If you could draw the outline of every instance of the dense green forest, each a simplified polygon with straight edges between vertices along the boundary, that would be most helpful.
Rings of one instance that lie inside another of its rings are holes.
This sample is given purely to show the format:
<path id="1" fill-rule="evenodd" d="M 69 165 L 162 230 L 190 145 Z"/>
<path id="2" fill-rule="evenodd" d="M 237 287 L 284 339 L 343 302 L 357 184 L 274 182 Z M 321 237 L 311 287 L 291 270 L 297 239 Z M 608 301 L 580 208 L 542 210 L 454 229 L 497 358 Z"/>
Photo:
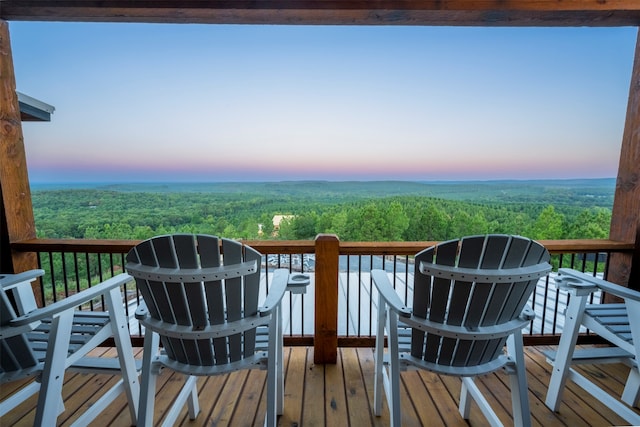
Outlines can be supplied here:
<path id="1" fill-rule="evenodd" d="M 508 233 L 525 235 L 537 239 L 608 238 L 615 182 L 612 178 L 595 180 L 446 182 L 336 182 L 312 181 L 249 183 L 166 184 L 138 184 L 34 185 L 32 193 L 37 233 L 40 238 L 143 239 L 159 234 L 179 232 L 197 232 L 244 239 L 312 239 L 319 233 L 336 233 L 343 241 L 406 241 L 439 240 L 480 233 Z M 275 215 L 290 215 L 275 232 L 272 219 Z"/>

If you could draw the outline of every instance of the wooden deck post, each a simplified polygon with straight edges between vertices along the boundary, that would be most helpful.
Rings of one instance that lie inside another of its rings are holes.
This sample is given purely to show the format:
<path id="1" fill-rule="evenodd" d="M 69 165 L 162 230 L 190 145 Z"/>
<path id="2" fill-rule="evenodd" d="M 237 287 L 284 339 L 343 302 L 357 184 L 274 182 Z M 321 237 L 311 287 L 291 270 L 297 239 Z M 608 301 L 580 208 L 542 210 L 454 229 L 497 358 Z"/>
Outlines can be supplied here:
<path id="1" fill-rule="evenodd" d="M 338 236 L 331 234 L 319 234 L 315 240 L 316 271 L 315 276 L 315 315 L 314 338 L 314 363 L 321 364 L 330 363 L 334 365 L 337 361 L 338 290 L 339 242 Z"/>
<path id="2" fill-rule="evenodd" d="M 640 32 L 636 44 L 634 64 L 631 79 L 626 119 L 622 143 L 615 194 L 610 232 L 610 239 L 627 242 L 635 242 L 635 251 L 630 254 L 616 253 L 612 254 L 608 275 L 608 280 L 640 291 L 640 145 Z"/>
<path id="3" fill-rule="evenodd" d="M 21 272 L 38 267 L 36 253 L 10 251 L 10 243 L 35 238 L 36 234 L 27 168 L 19 104 L 16 89 L 16 84 L 9 33 L 8 22 L 0 19 L 0 193 L 1 197 L 0 208 L 0 253 L 0 268 L 6 272 Z"/>

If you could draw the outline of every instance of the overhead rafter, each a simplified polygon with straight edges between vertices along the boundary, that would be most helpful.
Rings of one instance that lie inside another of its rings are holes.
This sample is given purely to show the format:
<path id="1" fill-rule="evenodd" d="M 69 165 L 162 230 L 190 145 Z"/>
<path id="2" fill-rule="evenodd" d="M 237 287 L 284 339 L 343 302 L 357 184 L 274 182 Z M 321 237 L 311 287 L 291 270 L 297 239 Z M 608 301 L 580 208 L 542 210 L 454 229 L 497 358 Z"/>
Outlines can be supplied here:
<path id="1" fill-rule="evenodd" d="M 0 0 L 0 19 L 38 21 L 119 22 L 252 24 L 397 25 L 494 26 L 640 26 L 640 1 L 636 0 Z"/>

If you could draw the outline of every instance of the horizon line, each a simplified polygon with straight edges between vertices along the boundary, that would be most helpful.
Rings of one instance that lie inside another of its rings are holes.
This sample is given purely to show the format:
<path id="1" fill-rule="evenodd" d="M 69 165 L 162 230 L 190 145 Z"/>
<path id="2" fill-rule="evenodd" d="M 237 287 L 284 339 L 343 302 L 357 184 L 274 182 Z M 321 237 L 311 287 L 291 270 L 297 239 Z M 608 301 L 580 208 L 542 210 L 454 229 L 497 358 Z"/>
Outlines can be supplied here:
<path id="1" fill-rule="evenodd" d="M 174 181 L 156 180 L 100 180 L 90 181 L 70 180 L 50 181 L 30 180 L 31 184 L 43 185 L 82 184 L 88 185 L 93 184 L 127 185 L 134 184 L 228 184 L 273 183 L 299 183 L 310 182 L 349 183 L 390 182 L 429 183 L 483 182 L 528 182 L 561 181 L 585 181 L 608 180 L 616 180 L 618 177 L 590 177 L 588 178 L 504 178 L 482 179 L 391 179 L 290 179 L 236 180 L 178 180 Z"/>

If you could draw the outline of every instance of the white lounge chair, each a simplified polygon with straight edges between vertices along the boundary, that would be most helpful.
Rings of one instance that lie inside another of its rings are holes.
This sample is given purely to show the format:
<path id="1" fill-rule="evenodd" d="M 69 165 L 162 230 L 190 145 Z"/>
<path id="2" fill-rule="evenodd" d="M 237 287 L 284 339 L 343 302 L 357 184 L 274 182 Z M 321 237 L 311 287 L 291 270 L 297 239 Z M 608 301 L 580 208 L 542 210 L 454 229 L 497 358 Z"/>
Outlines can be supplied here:
<path id="1" fill-rule="evenodd" d="M 567 380 L 572 381 L 613 410 L 632 425 L 640 425 L 640 415 L 630 407 L 639 407 L 640 389 L 640 375 L 637 357 L 640 352 L 640 292 L 636 291 L 572 269 L 561 268 L 556 281 L 559 287 L 569 292 L 570 298 L 565 315 L 565 322 L 557 351 L 547 353 L 549 363 L 553 365 L 552 374 L 545 402 L 550 409 L 557 412 L 560 408 L 563 393 Z M 631 367 L 622 396 L 614 396 L 572 368 L 572 365 L 580 364 L 625 363 Z M 596 348 L 577 350 L 575 348 L 581 327 L 585 327 L 608 341 L 611 345 Z M 598 290 L 620 298 L 625 302 L 613 303 L 589 304 L 591 294 Z"/>
<path id="2" fill-rule="evenodd" d="M 399 388 L 399 371 L 411 367 L 424 369 L 438 373 L 462 377 L 459 411 L 465 419 L 469 418 L 472 397 L 492 426 L 502 424 L 474 381 L 474 377 L 505 367 L 510 375 L 514 424 L 518 426 L 527 426 L 531 424 L 521 330 L 534 318 L 534 312 L 526 304 L 536 285 L 537 281 L 551 270 L 548 251 L 538 243 L 522 237 L 505 235 L 488 235 L 467 237 L 442 243 L 424 250 L 415 256 L 415 269 L 412 307 L 406 306 L 395 291 L 386 272 L 382 270 L 372 270 L 372 277 L 379 294 L 378 325 L 376 337 L 374 407 L 375 416 L 381 414 L 383 388 L 387 399 L 392 426 L 400 426 L 402 422 Z M 388 338 L 388 352 L 384 352 L 385 334 Z"/>
<path id="3" fill-rule="evenodd" d="M 136 422 L 139 387 L 136 369 L 120 287 L 133 279 L 128 274 L 121 274 L 92 287 L 42 308 L 37 307 L 30 283 L 45 273 L 41 270 L 34 270 L 23 273 L 0 275 L 0 384 L 32 377 L 37 379 L 0 403 L 0 417 L 39 390 L 34 426 L 55 425 L 55 421 L 64 408 L 61 396 L 65 370 L 71 370 L 122 375 L 121 379 L 76 420 L 75 425 L 85 426 L 101 412 L 124 390 L 127 396 L 132 423 Z M 113 336 L 118 352 L 118 358 L 87 357 L 88 353 L 109 338 Z M 102 312 L 75 309 L 96 298 L 103 298 L 108 311 Z"/>
<path id="4" fill-rule="evenodd" d="M 127 254 L 126 270 L 134 277 L 145 302 L 136 312 L 136 316 L 145 328 L 142 386 L 138 425 L 149 426 L 153 424 L 156 379 L 160 368 L 165 367 L 186 374 L 184 387 L 164 419 L 164 425 L 172 425 L 187 402 L 190 419 L 195 419 L 199 411 L 198 394 L 196 386 L 196 376 L 223 374 L 241 369 L 267 368 L 267 404 L 265 424 L 271 427 L 277 425 L 277 417 L 283 410 L 282 348 L 282 323 L 280 317 L 280 302 L 287 287 L 289 274 L 287 269 L 274 270 L 267 296 L 259 307 L 261 254 L 253 249 L 238 242 L 207 235 L 176 234 L 156 237 L 139 244 Z M 159 341 L 163 349 L 159 353 Z"/>

